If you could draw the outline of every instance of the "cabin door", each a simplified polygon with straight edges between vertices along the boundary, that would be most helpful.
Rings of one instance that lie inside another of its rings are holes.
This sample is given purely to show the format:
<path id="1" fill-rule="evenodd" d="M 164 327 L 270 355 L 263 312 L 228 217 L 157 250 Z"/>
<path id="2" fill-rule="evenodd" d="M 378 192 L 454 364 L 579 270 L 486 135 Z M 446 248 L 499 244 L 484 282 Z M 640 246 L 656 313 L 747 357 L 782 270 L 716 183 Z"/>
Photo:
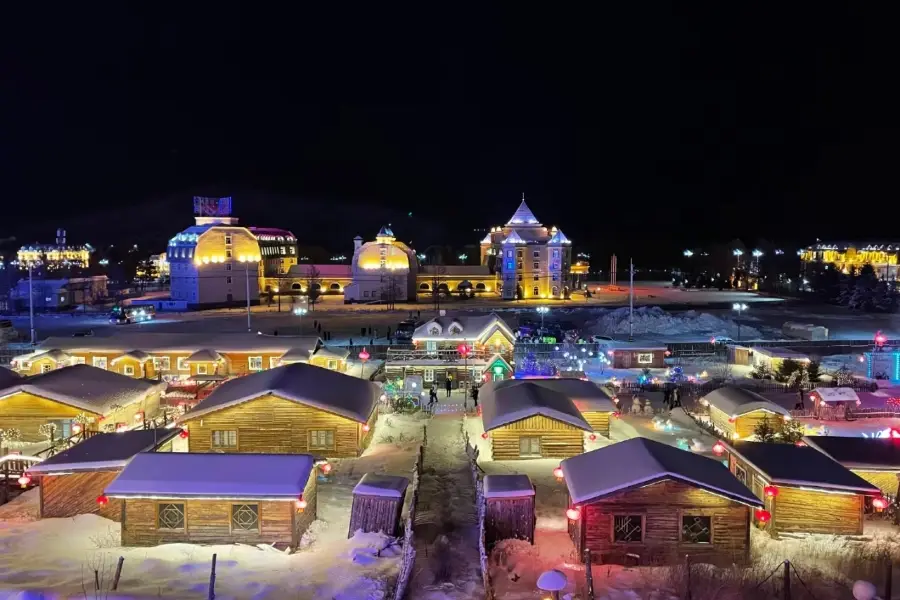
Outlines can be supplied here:
<path id="1" fill-rule="evenodd" d="M 630 352 L 625 352 L 624 354 L 623 352 L 622 368 L 631 368 L 632 362 L 632 353 Z"/>

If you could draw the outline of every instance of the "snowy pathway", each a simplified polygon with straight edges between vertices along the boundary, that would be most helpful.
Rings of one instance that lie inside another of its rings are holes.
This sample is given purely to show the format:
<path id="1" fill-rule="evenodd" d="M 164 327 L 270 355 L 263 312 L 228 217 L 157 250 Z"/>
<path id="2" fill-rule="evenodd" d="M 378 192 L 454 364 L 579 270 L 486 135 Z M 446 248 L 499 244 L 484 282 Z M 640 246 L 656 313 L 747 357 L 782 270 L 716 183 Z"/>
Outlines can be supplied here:
<path id="1" fill-rule="evenodd" d="M 417 552 L 409 594 L 410 599 L 417 600 L 476 599 L 484 595 L 479 567 L 478 538 L 479 534 L 475 504 L 475 491 L 461 431 L 462 417 L 448 414 L 434 417 L 428 427 L 428 444 L 425 450 L 423 473 L 420 480 L 420 489 L 416 515 L 415 543 Z"/>

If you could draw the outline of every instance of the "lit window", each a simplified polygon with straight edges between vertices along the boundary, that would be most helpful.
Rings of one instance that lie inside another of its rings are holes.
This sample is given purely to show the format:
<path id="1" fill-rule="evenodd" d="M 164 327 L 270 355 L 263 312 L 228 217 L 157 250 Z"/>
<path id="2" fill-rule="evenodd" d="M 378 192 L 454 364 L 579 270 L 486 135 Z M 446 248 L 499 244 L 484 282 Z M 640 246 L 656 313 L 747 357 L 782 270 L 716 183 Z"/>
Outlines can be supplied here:
<path id="1" fill-rule="evenodd" d="M 639 353 L 637 358 L 638 364 L 651 364 L 653 361 L 653 353 Z"/>
<path id="2" fill-rule="evenodd" d="M 132 365 L 125 365 L 123 368 L 123 374 L 127 376 L 134 376 L 135 372 L 134 366 Z"/>
<path id="3" fill-rule="evenodd" d="M 708 516 L 682 515 L 681 541 L 685 543 L 708 544 L 712 542 L 712 518 Z"/>
<path id="4" fill-rule="evenodd" d="M 232 518 L 231 522 L 233 530 L 259 532 L 259 508 L 258 504 L 232 504 Z"/>
<path id="5" fill-rule="evenodd" d="M 513 256 L 513 251 L 511 250 L 507 250 L 507 256 L 508 258 L 512 258 Z"/>
<path id="6" fill-rule="evenodd" d="M 177 366 L 177 370 L 182 371 L 188 371 L 190 366 L 186 363 L 187 357 L 178 357 L 176 365 Z"/>
<path id="7" fill-rule="evenodd" d="M 278 366 L 278 361 L 281 359 L 278 357 L 270 357 L 269 362 L 269 367 L 270 369 L 275 368 Z"/>
<path id="8" fill-rule="evenodd" d="M 237 448 L 237 430 L 213 430 L 211 438 L 211 444 L 213 448 Z"/>
<path id="9" fill-rule="evenodd" d="M 107 357 L 92 357 L 92 366 L 103 369 L 107 369 Z"/>
<path id="10" fill-rule="evenodd" d="M 232 245 L 232 235 L 230 234 L 225 234 L 224 238 L 225 242 L 225 245 L 228 246 Z"/>
<path id="11" fill-rule="evenodd" d="M 207 373 L 207 365 L 200 364 L 198 365 L 197 366 L 197 374 L 200 375 L 206 375 Z"/>
<path id="12" fill-rule="evenodd" d="M 161 503 L 157 505 L 157 529 L 177 530 L 181 530 L 185 529 L 185 511 L 183 503 Z"/>
<path id="13" fill-rule="evenodd" d="M 170 357 L 165 356 L 163 357 L 153 357 L 153 363 L 156 370 L 166 371 L 170 370 Z"/>
<path id="14" fill-rule="evenodd" d="M 252 356 L 248 358 L 248 362 L 249 370 L 254 371 L 260 371 L 263 369 L 263 365 L 262 356 Z"/>
<path id="15" fill-rule="evenodd" d="M 328 370 L 337 370 L 338 362 L 338 361 L 333 359 L 328 359 L 326 365 Z"/>
<path id="16" fill-rule="evenodd" d="M 434 369 L 424 369 L 424 376 L 423 378 L 425 382 L 433 382 L 435 378 L 435 373 Z"/>
<path id="17" fill-rule="evenodd" d="M 334 449 L 334 430 L 309 430 L 309 449 Z"/>

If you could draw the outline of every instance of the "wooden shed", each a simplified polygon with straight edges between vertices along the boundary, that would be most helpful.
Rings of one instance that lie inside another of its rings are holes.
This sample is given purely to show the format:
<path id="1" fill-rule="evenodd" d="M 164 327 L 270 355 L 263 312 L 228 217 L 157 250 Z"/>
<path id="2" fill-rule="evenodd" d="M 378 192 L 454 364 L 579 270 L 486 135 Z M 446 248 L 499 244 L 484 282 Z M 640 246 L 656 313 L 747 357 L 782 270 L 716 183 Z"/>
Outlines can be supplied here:
<path id="1" fill-rule="evenodd" d="M 881 491 L 828 456 L 812 447 L 789 444 L 750 442 L 736 442 L 727 447 L 729 454 L 729 468 L 736 478 L 751 488 L 756 497 L 764 501 L 767 514 L 762 521 L 757 514 L 755 520 L 774 534 L 781 532 L 814 533 L 841 535 L 859 535 L 863 533 L 865 497 L 881 497 Z"/>
<path id="2" fill-rule="evenodd" d="M 79 514 L 96 514 L 115 521 L 120 521 L 122 512 L 121 501 L 103 498 L 105 488 L 118 476 L 129 461 L 139 452 L 171 452 L 172 440 L 182 431 L 178 428 L 138 430 L 115 433 L 97 434 L 29 468 L 27 474 L 39 480 L 40 488 L 40 518 L 58 518 L 73 517 Z"/>
<path id="3" fill-rule="evenodd" d="M 179 424 L 189 430 L 189 452 L 280 453 L 308 452 L 327 457 L 357 457 L 368 444 L 373 434 L 377 403 L 382 391 L 375 383 L 334 371 L 300 363 L 294 363 L 226 381 L 179 419 Z"/>
<path id="4" fill-rule="evenodd" d="M 616 341 L 606 344 L 610 349 L 606 351 L 614 368 L 665 368 L 665 359 L 668 351 L 666 345 L 648 344 L 642 344 L 631 342 Z"/>
<path id="5" fill-rule="evenodd" d="M 105 494 L 109 499 L 122 501 L 121 540 L 122 546 L 149 546 L 174 542 L 217 544 L 239 543 L 252 544 L 274 544 L 280 547 L 296 547 L 309 525 L 316 517 L 316 469 L 313 456 L 305 454 L 206 454 L 174 453 L 142 453 L 135 456 L 118 476 L 106 487 Z"/>
<path id="6" fill-rule="evenodd" d="M 535 527 L 535 490 L 528 476 L 523 474 L 490 474 L 484 476 L 485 525 L 486 544 L 491 548 L 496 542 L 506 539 L 515 539 L 526 540 L 533 544 Z"/>
<path id="7" fill-rule="evenodd" d="M 348 538 L 353 536 L 358 529 L 364 532 L 381 532 L 390 536 L 398 535 L 402 510 L 403 510 L 405 495 L 409 482 L 407 477 L 365 473 L 353 490 L 353 497 Z"/>
<path id="8" fill-rule="evenodd" d="M 541 458 L 565 458 L 584 452 L 584 432 L 592 433 L 592 428 L 569 396 L 555 388 L 558 383 L 568 383 L 575 380 L 517 379 L 485 383 L 481 388 L 480 399 L 483 426 L 490 439 L 494 460 Z"/>
<path id="9" fill-rule="evenodd" d="M 594 562 L 624 563 L 627 557 L 640 564 L 679 564 L 687 554 L 695 561 L 723 565 L 748 563 L 750 547 L 750 512 L 763 506 L 761 502 L 718 461 L 645 438 L 634 438 L 564 460 L 561 464 L 569 496 L 569 532 L 580 557 L 584 549 L 591 549 Z"/>
<path id="10" fill-rule="evenodd" d="M 791 419 L 790 412 L 785 408 L 750 390 L 736 386 L 723 386 L 712 391 L 701 398 L 701 404 L 708 406 L 711 423 L 729 439 L 735 440 L 744 439 L 754 435 L 755 428 L 763 419 L 767 419 L 776 431 L 780 431 L 783 421 Z"/>
<path id="11" fill-rule="evenodd" d="M 842 437 L 834 436 L 807 436 L 802 440 L 811 447 L 824 453 L 863 479 L 879 488 L 883 494 L 896 498 L 900 497 L 900 450 L 900 440 L 887 438 Z"/>

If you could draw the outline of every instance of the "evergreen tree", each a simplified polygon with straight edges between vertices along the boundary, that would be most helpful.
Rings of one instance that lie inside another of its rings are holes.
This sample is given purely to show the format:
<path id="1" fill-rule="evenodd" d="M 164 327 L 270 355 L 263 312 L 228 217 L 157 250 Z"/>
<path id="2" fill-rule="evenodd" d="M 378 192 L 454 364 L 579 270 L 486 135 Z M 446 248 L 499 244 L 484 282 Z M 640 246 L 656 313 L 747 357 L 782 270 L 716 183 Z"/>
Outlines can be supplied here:
<path id="1" fill-rule="evenodd" d="M 764 417 L 756 426 L 754 430 L 754 434 L 758 441 L 769 443 L 774 442 L 776 437 L 776 432 L 770 423 L 768 418 Z"/>
<path id="2" fill-rule="evenodd" d="M 861 269 L 859 275 L 856 279 L 851 293 L 847 302 L 847 306 L 853 310 L 870 312 L 874 310 L 875 306 L 875 290 L 878 283 L 874 270 L 870 264 L 866 264 Z"/>
<path id="3" fill-rule="evenodd" d="M 873 295 L 873 304 L 876 311 L 890 313 L 896 312 L 897 308 L 897 293 L 892 284 L 882 279 L 876 284 Z"/>
<path id="4" fill-rule="evenodd" d="M 839 292 L 837 297 L 837 301 L 840 305 L 849 306 L 854 293 L 857 277 L 855 269 L 851 269 L 850 273 L 846 275 L 842 275 L 840 278 Z"/>
<path id="5" fill-rule="evenodd" d="M 775 379 L 780 382 L 788 382 L 796 371 L 801 369 L 800 363 L 791 359 L 784 359 L 779 366 L 775 374 Z"/>
<path id="6" fill-rule="evenodd" d="M 806 366 L 808 381 L 812 383 L 816 383 L 820 381 L 821 372 L 820 371 L 820 364 L 815 361 L 810 361 Z"/>
<path id="7" fill-rule="evenodd" d="M 751 370 L 750 376 L 755 379 L 766 379 L 770 380 L 774 378 L 774 373 L 768 363 L 761 362 L 756 365 L 752 371 Z"/>
<path id="8" fill-rule="evenodd" d="M 784 421 L 780 437 L 780 441 L 787 443 L 795 443 L 801 440 L 805 434 L 805 426 L 797 420 L 788 420 Z"/>

